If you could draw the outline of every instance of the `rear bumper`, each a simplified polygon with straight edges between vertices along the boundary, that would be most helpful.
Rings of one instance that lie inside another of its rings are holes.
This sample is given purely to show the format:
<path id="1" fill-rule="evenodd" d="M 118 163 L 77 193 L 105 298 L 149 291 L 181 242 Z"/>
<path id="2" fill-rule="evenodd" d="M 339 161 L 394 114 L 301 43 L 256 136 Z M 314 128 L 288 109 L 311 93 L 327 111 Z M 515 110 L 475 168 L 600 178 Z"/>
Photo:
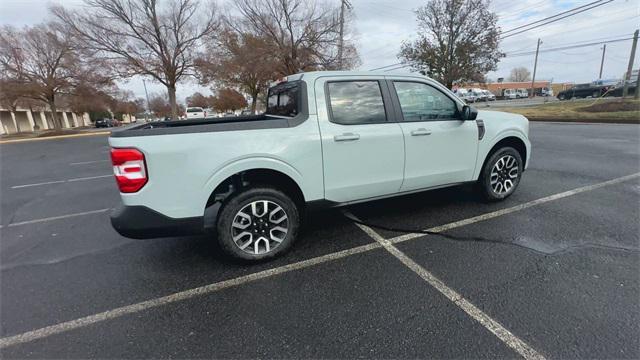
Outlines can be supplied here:
<path id="1" fill-rule="evenodd" d="M 168 217 L 145 206 L 120 206 L 111 215 L 111 222 L 114 229 L 123 236 L 134 239 L 143 239 L 202 234 L 204 229 L 203 217 L 177 218 Z"/>

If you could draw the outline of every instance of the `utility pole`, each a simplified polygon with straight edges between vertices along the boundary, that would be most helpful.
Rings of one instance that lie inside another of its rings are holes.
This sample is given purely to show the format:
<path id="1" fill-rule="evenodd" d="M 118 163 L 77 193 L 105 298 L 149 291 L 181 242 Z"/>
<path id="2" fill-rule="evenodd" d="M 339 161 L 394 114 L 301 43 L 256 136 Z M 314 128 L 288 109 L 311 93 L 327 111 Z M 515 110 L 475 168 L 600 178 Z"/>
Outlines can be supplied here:
<path id="1" fill-rule="evenodd" d="M 148 120 L 147 118 L 150 111 L 149 102 L 149 98 L 147 90 L 146 83 L 145 79 L 143 79 L 143 84 L 144 86 L 147 103 L 147 111 L 145 111 L 145 121 L 149 121 Z"/>
<path id="2" fill-rule="evenodd" d="M 348 0 L 341 0 L 340 20 L 339 29 L 339 33 L 338 56 L 338 66 L 341 71 L 343 64 L 343 58 L 344 36 L 344 17 L 346 8 L 351 10 L 352 6 Z"/>
<path id="3" fill-rule="evenodd" d="M 537 44 L 536 53 L 535 55 L 534 68 L 531 85 L 531 97 L 533 97 L 535 96 L 534 89 L 534 85 L 536 74 L 537 68 L 537 64 L 538 58 L 539 48 L 542 42 L 541 41 L 539 37 Z"/>
<path id="4" fill-rule="evenodd" d="M 606 48 L 606 44 L 604 44 L 602 50 L 603 50 L 602 54 L 601 67 L 600 65 L 599 79 L 602 79 L 603 66 L 605 58 Z"/>
<path id="5" fill-rule="evenodd" d="M 634 35 L 632 47 L 629 61 L 627 71 L 625 75 L 624 83 L 623 88 L 623 98 L 627 96 L 628 94 L 628 88 L 629 82 L 633 68 L 633 66 L 637 44 L 639 32 L 638 28 L 634 33 Z M 638 89 L 636 87 L 636 93 L 638 93 Z"/>
<path id="6" fill-rule="evenodd" d="M 638 71 L 636 81 L 636 86 L 634 92 L 634 97 L 636 100 L 640 98 L 640 71 Z"/>

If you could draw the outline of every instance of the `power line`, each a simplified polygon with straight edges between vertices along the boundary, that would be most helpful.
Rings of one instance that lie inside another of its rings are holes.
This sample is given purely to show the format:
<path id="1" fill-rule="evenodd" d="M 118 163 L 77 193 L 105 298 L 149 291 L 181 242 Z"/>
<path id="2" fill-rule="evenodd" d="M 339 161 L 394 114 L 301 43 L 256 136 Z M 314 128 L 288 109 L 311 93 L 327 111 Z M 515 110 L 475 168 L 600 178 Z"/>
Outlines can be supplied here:
<path id="1" fill-rule="evenodd" d="M 556 22 L 569 17 L 574 16 L 583 12 L 605 5 L 615 0 L 609 0 L 604 2 L 603 2 L 570 14 L 541 23 L 531 27 L 528 27 L 529 26 L 540 21 L 524 25 L 518 28 L 526 27 L 529 28 L 512 33 L 506 35 L 501 37 L 500 40 L 513 36 L 538 28 L 551 23 Z M 512 29 L 511 32 L 516 29 Z"/>
<path id="2" fill-rule="evenodd" d="M 586 40 L 582 40 L 568 43 L 553 44 L 554 47 L 566 46 L 583 44 L 584 43 L 592 42 L 600 40 L 604 41 L 605 40 L 612 40 L 618 38 L 633 36 L 633 33 L 624 33 L 626 34 L 622 34 L 609 36 L 594 38 Z"/>
<path id="3" fill-rule="evenodd" d="M 531 25 L 534 25 L 541 22 L 569 13 L 595 4 L 601 3 L 605 0 L 598 0 L 569 10 L 567 10 L 559 13 L 533 22 L 513 28 L 502 32 L 502 34 L 508 33 L 523 28 L 527 27 Z M 612 1 L 614 0 L 609 0 Z"/>
<path id="4" fill-rule="evenodd" d="M 594 42 L 583 44 L 574 45 L 561 47 L 552 48 L 540 50 L 540 53 L 545 52 L 550 52 L 578 48 L 591 46 L 618 42 L 632 40 L 634 37 L 628 37 L 626 38 L 609 40 L 605 41 Z M 528 51 L 530 52 L 525 52 L 513 54 L 508 54 L 504 57 L 512 57 L 525 56 L 535 54 L 535 51 Z"/>
<path id="5" fill-rule="evenodd" d="M 500 40 L 516 35 L 538 28 L 543 26 L 584 12 L 607 4 L 615 0 L 598 0 L 566 11 L 526 24 L 522 25 L 504 32 L 501 34 L 508 33 L 507 35 L 501 37 Z M 556 48 L 556 50 L 562 50 L 585 46 L 588 46 L 612 42 L 624 41 L 629 39 L 617 39 L 615 40 L 588 44 L 563 48 Z M 368 70 L 373 71 L 385 69 L 395 66 L 402 65 L 402 63 L 400 62 Z M 524 53 L 518 53 L 505 56 L 507 57 L 512 57 L 530 55 L 536 52 L 522 52 Z M 544 49 L 539 52 L 546 52 L 553 51 L 552 49 Z M 389 71 L 394 69 L 388 69 Z"/>
<path id="6" fill-rule="evenodd" d="M 623 38 L 606 40 L 600 41 L 592 41 L 594 40 L 598 40 L 598 38 L 594 39 L 586 40 L 574 43 L 569 43 L 563 44 L 554 48 L 541 49 L 539 53 L 558 51 L 578 48 L 591 46 L 626 41 L 631 40 L 634 38 L 628 34 L 618 36 L 628 36 Z M 381 70 L 386 71 L 390 71 L 410 66 L 410 65 L 399 62 L 375 68 L 368 70 L 371 71 Z M 510 57 L 515 57 L 531 55 L 535 54 L 535 51 L 528 51 L 526 52 L 519 52 L 508 54 L 504 57 L 512 58 Z M 590 41 L 592 42 L 584 43 L 586 41 Z"/>

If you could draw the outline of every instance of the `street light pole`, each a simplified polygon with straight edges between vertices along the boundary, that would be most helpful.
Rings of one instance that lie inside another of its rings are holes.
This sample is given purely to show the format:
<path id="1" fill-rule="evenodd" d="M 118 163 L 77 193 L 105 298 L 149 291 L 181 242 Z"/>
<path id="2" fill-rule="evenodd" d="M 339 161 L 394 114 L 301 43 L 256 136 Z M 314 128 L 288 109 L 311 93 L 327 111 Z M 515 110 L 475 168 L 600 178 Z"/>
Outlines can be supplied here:
<path id="1" fill-rule="evenodd" d="M 143 84 L 144 86 L 147 103 L 147 111 L 145 113 L 145 118 L 146 122 L 148 120 L 147 118 L 148 114 L 150 111 L 149 102 L 149 98 L 147 90 L 146 83 L 145 79 L 143 79 Z"/>

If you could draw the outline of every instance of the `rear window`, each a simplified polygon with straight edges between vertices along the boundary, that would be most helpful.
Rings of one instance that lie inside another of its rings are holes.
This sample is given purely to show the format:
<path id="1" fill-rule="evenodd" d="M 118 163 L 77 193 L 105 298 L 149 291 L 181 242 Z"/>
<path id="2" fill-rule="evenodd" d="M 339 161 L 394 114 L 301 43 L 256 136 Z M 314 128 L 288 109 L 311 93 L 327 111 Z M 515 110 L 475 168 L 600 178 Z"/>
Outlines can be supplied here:
<path id="1" fill-rule="evenodd" d="M 203 112 L 203 109 L 201 108 L 188 108 L 187 111 L 188 113 L 199 112 Z"/>
<path id="2" fill-rule="evenodd" d="M 273 115 L 292 117 L 296 116 L 300 110 L 300 103 L 301 99 L 300 94 L 300 81 L 292 81 L 279 84 L 269 89 L 266 114 Z"/>

